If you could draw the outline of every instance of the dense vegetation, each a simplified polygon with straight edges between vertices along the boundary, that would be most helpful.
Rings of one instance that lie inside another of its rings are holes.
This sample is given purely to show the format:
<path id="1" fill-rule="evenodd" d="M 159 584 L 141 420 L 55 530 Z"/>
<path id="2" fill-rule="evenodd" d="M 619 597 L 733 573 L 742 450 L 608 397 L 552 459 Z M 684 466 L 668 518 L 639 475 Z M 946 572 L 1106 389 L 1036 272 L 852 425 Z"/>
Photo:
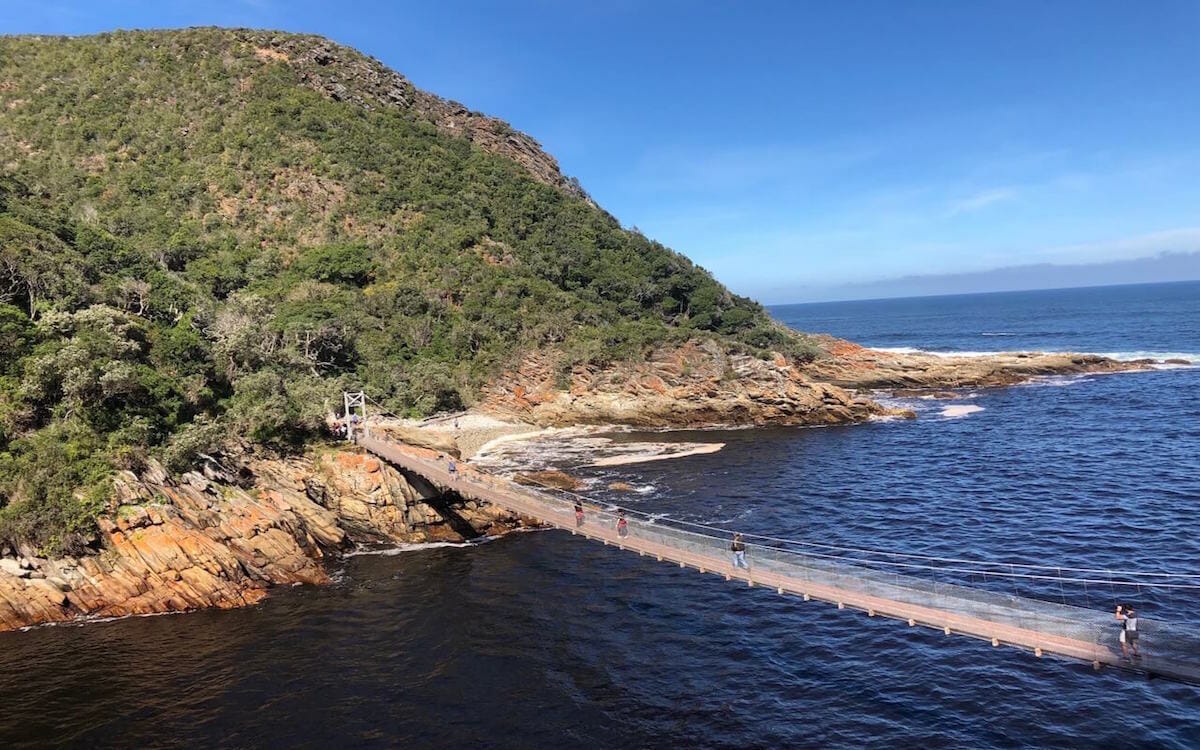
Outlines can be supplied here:
<path id="1" fill-rule="evenodd" d="M 85 38 L 5 38 L 0 46 L 0 539 L 31 540 L 49 552 L 62 552 L 88 537 L 114 467 L 137 468 L 151 455 L 180 470 L 233 434 L 279 448 L 301 444 L 319 430 L 345 387 L 363 387 L 398 411 L 419 414 L 469 405 L 486 378 L 530 349 L 556 347 L 572 362 L 640 357 L 653 345 L 712 335 L 747 351 L 805 354 L 804 341 L 780 332 L 755 303 L 732 295 L 683 256 L 629 230 L 577 195 L 536 182 L 519 164 L 446 134 L 407 107 L 363 107 L 304 85 L 304 67 L 263 53 L 253 32 L 200 29 L 179 32 L 121 33 Z"/>

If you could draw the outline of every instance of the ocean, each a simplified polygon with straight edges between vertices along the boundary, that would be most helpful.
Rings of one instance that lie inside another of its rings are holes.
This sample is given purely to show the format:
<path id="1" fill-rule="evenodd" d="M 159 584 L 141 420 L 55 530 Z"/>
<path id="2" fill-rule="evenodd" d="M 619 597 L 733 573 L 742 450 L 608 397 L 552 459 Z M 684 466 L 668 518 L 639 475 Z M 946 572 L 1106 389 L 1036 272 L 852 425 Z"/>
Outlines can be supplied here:
<path id="1" fill-rule="evenodd" d="M 0 635 L 0 747 L 478 747 L 482 748 L 1125 747 L 1200 747 L 1200 688 L 1034 655 L 701 576 L 549 530 L 463 546 L 405 546 L 338 561 L 334 586 L 280 590 L 256 608 L 42 628 Z M 642 511 L 764 534 L 900 552 L 1118 570 L 1200 571 L 1200 368 L 1166 366 L 1137 373 L 1043 379 L 1013 388 L 972 391 L 959 401 L 899 400 L 920 417 L 843 427 L 563 436 L 492 458 L 570 470 L 588 480 L 592 492 Z M 883 347 L 943 353 L 1018 350 L 1099 352 L 1122 358 L 1200 359 L 1200 283 L 1189 283 L 782 306 L 771 313 L 787 325 Z M 1059 589 L 1036 582 L 971 582 L 1108 610 L 1115 601 L 1135 601 L 1145 616 L 1200 624 L 1200 597 L 1192 590 Z M 594 452 L 662 442 L 723 442 L 719 452 L 633 465 L 587 467 Z M 617 479 L 634 485 L 632 494 L 607 489 Z"/>

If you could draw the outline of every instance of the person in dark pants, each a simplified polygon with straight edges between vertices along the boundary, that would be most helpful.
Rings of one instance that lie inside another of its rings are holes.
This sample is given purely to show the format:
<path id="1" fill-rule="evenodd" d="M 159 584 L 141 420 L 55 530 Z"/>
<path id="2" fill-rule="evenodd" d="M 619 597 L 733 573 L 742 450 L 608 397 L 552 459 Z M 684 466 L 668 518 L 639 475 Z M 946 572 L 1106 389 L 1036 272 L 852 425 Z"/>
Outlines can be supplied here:
<path id="1" fill-rule="evenodd" d="M 1120 640 L 1123 657 L 1129 659 L 1131 650 L 1134 658 L 1140 657 L 1138 649 L 1138 618 L 1136 610 L 1132 605 L 1117 605 L 1115 616 L 1122 625 L 1122 630 L 1120 634 Z"/>
<path id="2" fill-rule="evenodd" d="M 743 540 L 743 535 L 740 533 L 735 533 L 730 549 L 733 554 L 734 567 L 748 569 L 748 565 L 745 558 L 746 552 L 746 546 Z"/>

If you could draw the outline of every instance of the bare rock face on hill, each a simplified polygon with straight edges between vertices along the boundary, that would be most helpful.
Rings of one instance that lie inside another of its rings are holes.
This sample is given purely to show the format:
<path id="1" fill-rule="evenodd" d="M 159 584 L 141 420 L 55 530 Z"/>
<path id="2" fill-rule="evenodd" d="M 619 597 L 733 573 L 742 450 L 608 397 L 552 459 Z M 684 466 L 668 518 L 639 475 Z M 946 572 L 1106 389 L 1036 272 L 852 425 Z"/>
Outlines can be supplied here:
<path id="1" fill-rule="evenodd" d="M 115 510 L 100 518 L 100 553 L 76 558 L 44 559 L 28 548 L 11 557 L 0 557 L 0 630 L 90 616 L 119 616 L 180 611 L 206 607 L 233 608 L 257 602 L 275 585 L 328 582 L 321 558 L 354 541 L 461 540 L 464 528 L 476 533 L 493 533 L 511 523 L 511 517 L 487 507 L 440 498 L 437 490 L 370 457 L 351 452 L 334 452 L 304 459 L 258 461 L 251 467 L 253 479 L 243 488 L 222 475 L 215 481 L 193 471 L 173 480 L 155 463 L 139 477 L 125 470 L 115 478 Z"/>
<path id="2" fill-rule="evenodd" d="M 781 356 L 770 362 L 746 355 L 732 354 L 712 341 L 693 341 L 677 348 L 660 350 L 643 363 L 615 364 L 607 368 L 577 367 L 570 374 L 568 388 L 564 391 L 555 360 L 545 354 L 526 357 L 517 370 L 506 373 L 487 387 L 483 409 L 512 415 L 539 425 L 622 424 L 646 427 L 675 427 L 762 424 L 818 425 L 860 422 L 889 411 L 869 399 L 860 398 L 835 385 L 815 382 Z"/>
<path id="3" fill-rule="evenodd" d="M 577 182 L 563 176 L 555 158 L 546 153 L 533 138 L 514 129 L 504 121 L 469 109 L 463 105 L 418 89 L 404 76 L 389 69 L 378 61 L 319 37 L 265 32 L 243 32 L 247 42 L 256 46 L 255 53 L 262 60 L 287 64 L 299 69 L 305 84 L 337 101 L 348 101 L 368 109 L 393 107 L 410 109 L 445 133 L 461 136 L 487 151 L 511 159 L 521 165 L 534 179 L 586 199 L 586 195 Z"/>

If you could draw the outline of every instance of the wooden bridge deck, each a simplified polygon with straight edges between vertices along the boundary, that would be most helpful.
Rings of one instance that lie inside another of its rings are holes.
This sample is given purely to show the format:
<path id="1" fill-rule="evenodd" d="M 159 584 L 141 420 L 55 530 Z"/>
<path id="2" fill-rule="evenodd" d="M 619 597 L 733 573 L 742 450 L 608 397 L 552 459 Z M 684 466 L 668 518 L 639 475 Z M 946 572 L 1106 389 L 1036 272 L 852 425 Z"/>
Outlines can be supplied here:
<path id="1" fill-rule="evenodd" d="M 625 551 L 789 595 L 818 600 L 907 623 L 935 628 L 948 635 L 965 635 L 1031 651 L 1038 656 L 1052 655 L 1090 662 L 1097 671 L 1103 664 L 1200 684 L 1200 638 L 1193 632 L 1142 619 L 1142 649 L 1147 655 L 1133 664 L 1121 658 L 1113 614 L 893 573 L 806 557 L 787 550 L 748 545 L 749 569 L 735 567 L 728 549 L 730 540 L 628 518 L 629 534 L 620 537 L 615 526 L 616 516 L 599 506 L 587 506 L 583 526 L 576 527 L 574 502 L 504 480 L 477 474 L 468 468 L 453 475 L 435 454 L 373 437 L 359 436 L 356 442 L 372 454 L 469 499 L 488 502 L 522 516 Z"/>

